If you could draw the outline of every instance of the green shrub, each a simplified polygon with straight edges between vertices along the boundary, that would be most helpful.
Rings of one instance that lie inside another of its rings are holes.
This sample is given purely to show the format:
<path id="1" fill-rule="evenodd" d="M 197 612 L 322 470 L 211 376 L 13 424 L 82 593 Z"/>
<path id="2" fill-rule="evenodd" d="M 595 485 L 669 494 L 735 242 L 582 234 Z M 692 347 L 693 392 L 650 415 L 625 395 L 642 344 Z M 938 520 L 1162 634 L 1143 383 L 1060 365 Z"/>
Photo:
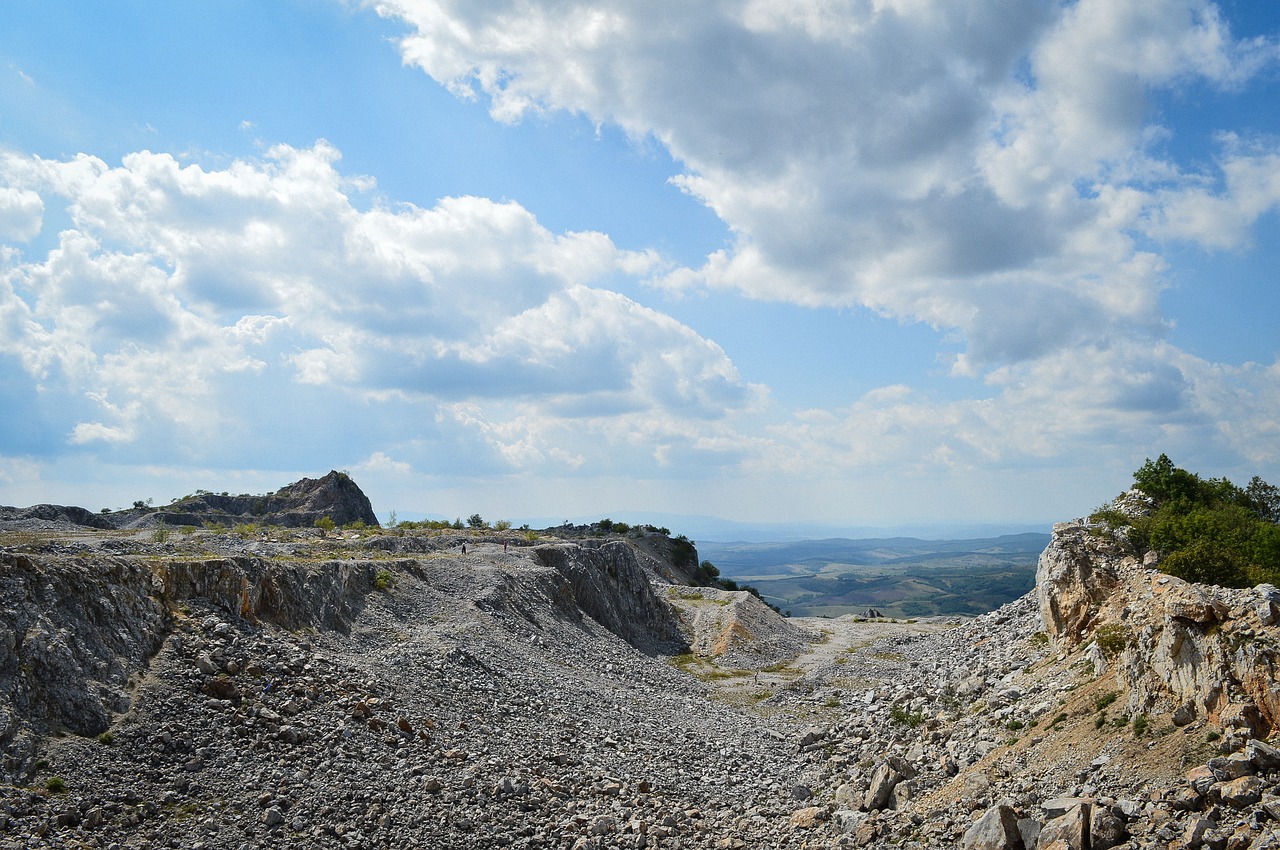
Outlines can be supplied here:
<path id="1" fill-rule="evenodd" d="M 392 575 L 387 569 L 379 570 L 374 579 L 374 585 L 377 590 L 387 592 L 393 586 L 394 580 Z"/>
<path id="2" fill-rule="evenodd" d="M 1098 627 L 1094 633 L 1094 640 L 1107 658 L 1113 658 L 1125 649 L 1129 642 L 1130 638 L 1128 631 L 1122 626 L 1118 624 L 1105 624 Z"/>
<path id="3" fill-rule="evenodd" d="M 1138 715 L 1132 719 L 1132 730 L 1135 737 L 1139 738 L 1143 737 L 1148 730 L 1149 726 L 1148 718 L 1144 715 Z"/>
<path id="4" fill-rule="evenodd" d="M 1110 691 L 1101 695 L 1095 699 L 1095 707 L 1097 711 L 1102 712 L 1118 698 L 1118 693 L 1114 691 Z"/>
<path id="5" fill-rule="evenodd" d="M 696 549 L 694 543 L 683 534 L 671 539 L 673 564 L 679 569 L 693 569 L 696 565 Z"/>
<path id="6" fill-rule="evenodd" d="M 336 525 L 332 518 L 326 515 L 315 520 L 314 525 L 320 531 L 322 536 L 327 536 L 327 534 L 335 529 Z"/>
<path id="7" fill-rule="evenodd" d="M 1090 518 L 1118 530 L 1136 556 L 1153 549 L 1161 555 L 1161 569 L 1184 580 L 1233 587 L 1251 586 L 1263 582 L 1280 584 L 1280 489 L 1255 476 L 1244 489 L 1224 478 L 1208 479 L 1175 466 L 1164 453 L 1155 462 L 1149 459 L 1134 474 L 1134 485 L 1155 502 L 1155 508 L 1148 516 L 1130 517 L 1108 504 L 1094 513 Z"/>
<path id="8" fill-rule="evenodd" d="M 50 777 L 45 783 L 44 788 L 51 793 L 63 793 L 66 789 L 66 784 L 64 780 L 59 777 Z"/>
<path id="9" fill-rule="evenodd" d="M 108 746 L 114 743 L 114 739 L 113 734 L 109 731 L 105 731 L 97 736 L 97 741 L 102 744 Z"/>
<path id="10" fill-rule="evenodd" d="M 890 710 L 890 719 L 894 722 L 911 728 L 915 728 L 921 725 L 924 719 L 923 712 L 911 712 L 906 707 L 899 705 L 893 705 Z"/>

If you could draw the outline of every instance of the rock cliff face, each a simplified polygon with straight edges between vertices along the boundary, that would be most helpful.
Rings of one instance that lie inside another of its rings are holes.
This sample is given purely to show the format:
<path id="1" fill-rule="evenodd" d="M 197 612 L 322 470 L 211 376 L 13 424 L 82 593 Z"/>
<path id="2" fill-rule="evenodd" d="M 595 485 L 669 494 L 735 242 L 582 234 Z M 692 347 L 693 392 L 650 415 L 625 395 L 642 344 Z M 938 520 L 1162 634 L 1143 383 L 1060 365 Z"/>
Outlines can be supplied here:
<path id="1" fill-rule="evenodd" d="M 555 570 L 564 580 L 564 598 L 572 603 L 569 611 L 580 611 L 635 647 L 651 654 L 680 652 L 686 647 L 671 607 L 656 595 L 649 579 L 637 560 L 633 547 L 620 541 L 592 541 L 576 544 L 554 544 L 537 546 L 533 552 L 540 563 Z"/>
<path id="2" fill-rule="evenodd" d="M 0 750 L 3 754 L 3 779 L 11 782 L 30 773 L 40 735 L 63 730 L 82 735 L 95 735 L 105 730 L 113 713 L 128 709 L 130 688 L 172 625 L 168 610 L 160 600 L 160 587 L 147 567 L 131 560 L 106 557 L 87 562 L 75 558 L 52 570 L 40 560 L 0 551 Z"/>
<path id="3" fill-rule="evenodd" d="M 408 558 L 306 560 L 256 556 L 211 558 L 114 556 L 82 557 L 37 557 L 0 550 L 0 741 L 5 779 L 18 782 L 30 775 L 41 735 L 62 731 L 91 736 L 106 731 L 113 716 L 129 710 L 135 686 L 188 602 L 197 601 L 253 625 L 345 632 L 358 617 L 370 594 L 396 574 L 439 585 L 482 610 L 513 612 L 532 622 L 546 615 L 577 623 L 590 619 L 646 654 L 684 652 L 686 645 L 671 606 L 655 592 L 630 545 L 617 540 L 541 545 L 510 556 L 519 569 L 496 567 L 487 559 L 458 563 L 458 574 L 442 574 L 432 559 Z M 421 547 L 440 557 L 440 545 Z"/>
<path id="4" fill-rule="evenodd" d="M 1097 673 L 1111 676 L 1123 694 L 1126 713 L 1168 716 L 1180 727 L 1203 715 L 1242 743 L 1247 737 L 1266 737 L 1280 722 L 1280 692 L 1276 677 L 1280 648 L 1280 628 L 1276 624 L 1280 592 L 1269 586 L 1238 590 L 1191 584 L 1158 571 L 1154 557 L 1140 564 L 1105 527 L 1079 520 L 1055 525 L 1052 542 L 1039 559 L 1037 578 L 1038 600 L 1048 635 L 1063 649 L 1084 648 L 1087 661 Z"/>

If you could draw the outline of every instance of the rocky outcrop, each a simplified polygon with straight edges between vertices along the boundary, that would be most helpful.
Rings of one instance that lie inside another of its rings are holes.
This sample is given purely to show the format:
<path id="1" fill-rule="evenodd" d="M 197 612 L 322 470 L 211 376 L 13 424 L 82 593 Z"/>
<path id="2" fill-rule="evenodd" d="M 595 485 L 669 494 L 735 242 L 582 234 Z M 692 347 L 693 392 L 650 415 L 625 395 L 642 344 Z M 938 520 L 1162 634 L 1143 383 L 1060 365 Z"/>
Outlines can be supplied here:
<path id="1" fill-rule="evenodd" d="M 89 562 L 77 559 L 52 567 L 27 556 L 0 551 L 0 749 L 3 753 L 3 777 L 12 782 L 30 772 L 40 734 L 61 730 L 92 736 L 106 729 L 112 714 L 128 708 L 130 684 L 144 669 L 171 626 L 170 612 L 160 601 L 160 588 L 150 570 L 134 560 L 106 557 Z"/>
<path id="2" fill-rule="evenodd" d="M 685 651 L 686 644 L 671 606 L 655 592 L 647 574 L 641 567 L 631 546 L 621 541 L 586 540 L 580 544 L 564 543 L 539 545 L 532 550 L 540 563 L 554 570 L 563 580 L 561 600 L 569 606 L 565 610 L 585 614 L 638 649 L 651 654 Z"/>
<path id="3" fill-rule="evenodd" d="M 95 514 L 81 507 L 46 504 L 40 504 L 25 508 L 0 506 L 0 523 L 9 528 L 54 525 L 66 525 L 102 529 L 110 529 L 118 527 L 108 514 Z"/>
<path id="4" fill-rule="evenodd" d="M 0 527 L 11 529 L 43 529 L 72 526 L 104 530 L 150 528 L 161 526 L 202 526 L 208 524 L 227 526 L 250 524 L 282 526 L 294 528 L 310 527 L 326 516 L 338 526 L 359 523 L 376 528 L 379 523 L 368 498 L 346 473 L 332 471 L 318 479 L 302 479 L 267 495 L 197 493 L 160 508 L 146 507 L 140 501 L 128 510 L 93 513 L 81 507 L 42 504 L 26 508 L 0 507 Z"/>
<path id="5" fill-rule="evenodd" d="M 380 525 L 369 500 L 350 476 L 342 472 L 332 471 L 318 480 L 305 478 L 281 488 L 274 493 L 260 496 L 244 495 L 233 496 L 203 493 L 188 497 L 156 511 L 135 510 L 123 513 L 121 527 L 149 527 L 157 525 L 181 526 L 186 525 L 198 526 L 207 522 L 225 525 L 252 523 L 290 527 L 312 527 L 317 520 L 327 517 L 339 526 L 356 523 L 372 526 Z"/>
<path id="6" fill-rule="evenodd" d="M 699 656 L 718 659 L 718 663 L 739 667 L 761 667 L 791 658 L 803 651 L 819 635 L 815 630 L 798 626 L 792 620 L 781 617 L 751 593 L 710 587 L 677 586 L 666 587 L 667 596 L 678 614 L 680 627 L 690 651 Z"/>
<path id="7" fill-rule="evenodd" d="M 1280 631 L 1273 616 L 1278 595 L 1274 588 L 1230 589 L 1192 584 L 1160 572 L 1152 555 L 1139 562 L 1108 527 L 1081 520 L 1055 525 L 1052 541 L 1040 558 L 1037 575 L 1037 596 L 1048 635 L 1064 650 L 1084 649 L 1086 661 L 1098 672 L 1115 678 L 1127 714 L 1165 715 L 1180 727 L 1201 716 L 1223 727 L 1225 734 L 1241 742 L 1250 737 L 1264 737 L 1280 723 L 1280 694 L 1276 677 L 1280 656 Z"/>
<path id="8" fill-rule="evenodd" d="M 387 567 L 366 562 L 294 563 L 248 558 L 146 560 L 130 557 L 43 559 L 0 551 L 0 750 L 4 751 L 3 773 L 13 781 L 29 772 L 39 735 L 63 730 L 82 735 L 95 735 L 107 729 L 112 715 L 129 709 L 132 689 L 174 624 L 178 606 L 195 599 L 251 622 L 268 622 L 287 629 L 314 628 L 342 630 L 355 616 L 374 585 L 375 571 Z"/>

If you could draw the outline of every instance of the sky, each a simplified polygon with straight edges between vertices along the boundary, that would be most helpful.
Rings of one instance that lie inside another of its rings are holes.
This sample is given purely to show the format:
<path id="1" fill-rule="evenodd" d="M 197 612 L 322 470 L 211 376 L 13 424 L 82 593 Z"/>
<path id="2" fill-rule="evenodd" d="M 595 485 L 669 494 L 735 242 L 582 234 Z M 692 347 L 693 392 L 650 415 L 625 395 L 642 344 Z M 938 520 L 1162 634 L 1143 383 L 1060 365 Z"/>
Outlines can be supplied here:
<path id="1" fill-rule="evenodd" d="M 745 522 L 878 526 L 1047 523 L 1083 515 L 1127 487 L 1137 466 L 1162 452 L 1200 475 L 1280 481 L 1280 10 L 1271 0 L 714 0 L 700 4 L 652 0 L 245 0 L 93 3 L 3 0 L 0 30 L 0 503 L 124 507 L 141 498 L 162 504 L 198 489 L 259 493 L 336 468 L 350 472 L 380 513 L 505 519 L 700 515 Z"/>

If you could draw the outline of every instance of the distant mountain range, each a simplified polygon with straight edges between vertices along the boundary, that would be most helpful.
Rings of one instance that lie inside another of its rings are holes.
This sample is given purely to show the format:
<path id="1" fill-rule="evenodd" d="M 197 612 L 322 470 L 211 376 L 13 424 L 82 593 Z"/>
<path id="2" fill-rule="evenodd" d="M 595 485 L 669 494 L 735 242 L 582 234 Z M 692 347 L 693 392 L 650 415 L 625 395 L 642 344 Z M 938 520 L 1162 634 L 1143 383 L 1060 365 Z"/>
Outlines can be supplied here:
<path id="1" fill-rule="evenodd" d="M 980 614 L 1021 596 L 1033 587 L 1037 559 L 1050 540 L 1050 534 L 1031 532 L 972 539 L 927 540 L 913 537 L 896 537 L 860 539 L 832 538 L 784 542 L 698 543 L 699 557 L 716 565 L 723 577 L 756 587 L 767 601 L 797 615 L 815 616 L 863 613 L 873 608 L 887 616 L 905 618 L 937 615 Z"/>

